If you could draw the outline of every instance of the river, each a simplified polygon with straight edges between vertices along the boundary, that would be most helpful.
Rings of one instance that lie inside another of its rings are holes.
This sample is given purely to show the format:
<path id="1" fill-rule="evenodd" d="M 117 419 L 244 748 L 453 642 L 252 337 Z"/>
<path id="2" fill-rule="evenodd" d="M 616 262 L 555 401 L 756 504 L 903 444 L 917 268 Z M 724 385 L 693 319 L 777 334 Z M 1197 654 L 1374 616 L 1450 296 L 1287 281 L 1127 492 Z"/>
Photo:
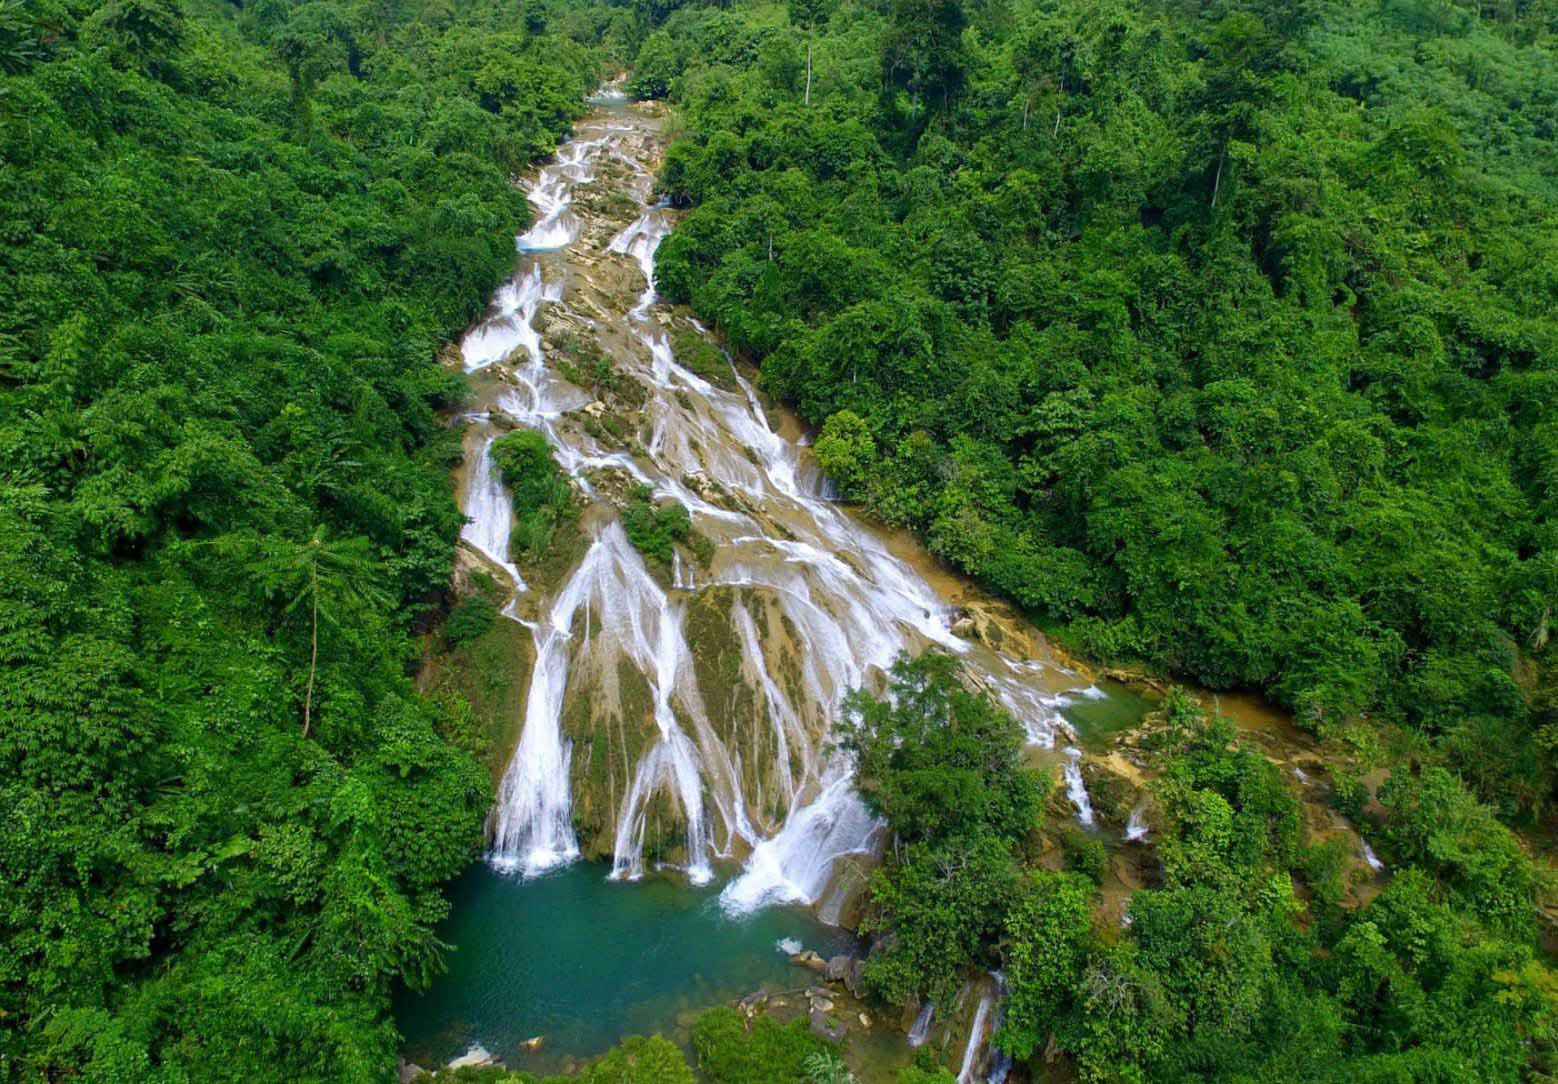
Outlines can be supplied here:
<path id="1" fill-rule="evenodd" d="M 1115 724 L 1110 698 L 989 606 L 970 615 L 972 594 L 911 545 L 862 522 L 832 501 L 796 422 L 764 398 L 688 316 L 658 302 L 653 289 L 655 251 L 676 220 L 652 195 L 664 144 L 655 107 L 601 101 L 527 187 L 539 219 L 519 241 L 517 271 L 460 346 L 474 394 L 459 485 L 467 524 L 463 560 L 482 564 L 513 591 L 504 616 L 525 626 L 535 648 L 522 720 L 490 820 L 487 864 L 460 884 L 446 939 L 472 950 L 430 994 L 402 1003 L 401 1022 L 437 1057 L 468 1041 L 509 1048 L 527 1028 L 551 1031 L 553 1052 L 595 1054 L 627 1029 L 668 1027 L 689 991 L 727 996 L 731 986 L 774 978 L 777 937 L 827 938 L 815 922 L 837 924 L 861 889 L 860 864 L 878 847 L 883 831 L 853 792 L 850 765 L 827 741 L 842 696 L 853 687 L 875 685 L 898 653 L 935 646 L 960 656 L 966 673 L 1021 720 L 1034 747 L 1059 750 L 1077 737 L 1064 715 Z M 587 509 L 579 519 L 578 558 L 554 576 L 519 567 L 506 550 L 513 512 L 487 451 L 491 440 L 514 426 L 543 432 Z M 627 540 L 617 510 L 635 485 L 685 505 L 704 546 L 678 546 L 670 562 L 647 561 Z M 620 958 L 637 922 L 674 961 L 650 987 L 632 986 Z M 592 921 L 611 960 L 559 998 L 572 954 L 589 954 Z M 604 1026 L 581 1026 L 569 1014 L 606 1019 Z M 757 964 L 715 966 L 722 953 Z M 1085 792 L 1077 776 L 1070 781 L 1085 815 Z M 669 877 L 676 891 L 647 883 Z"/>

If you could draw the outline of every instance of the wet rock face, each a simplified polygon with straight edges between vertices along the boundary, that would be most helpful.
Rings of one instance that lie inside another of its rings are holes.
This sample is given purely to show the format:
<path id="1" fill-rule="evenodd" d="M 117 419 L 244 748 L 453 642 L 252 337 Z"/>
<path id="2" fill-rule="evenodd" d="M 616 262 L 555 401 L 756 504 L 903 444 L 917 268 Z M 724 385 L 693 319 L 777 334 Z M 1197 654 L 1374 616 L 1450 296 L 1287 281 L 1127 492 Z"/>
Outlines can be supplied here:
<path id="1" fill-rule="evenodd" d="M 521 623 L 535 644 L 517 744 L 504 772 L 491 822 L 494 863 L 526 876 L 581 856 L 610 858 L 616 877 L 635 878 L 664 867 L 705 879 L 721 859 L 746 868 L 721 897 L 733 911 L 789 900 L 816 903 L 826 919 L 841 921 L 855 906 L 879 829 L 850 787 L 850 765 L 829 745 L 829 728 L 848 689 L 875 685 L 898 653 L 937 645 L 961 655 L 971 676 L 1019 716 L 1036 742 L 1052 738 L 1057 722 L 1054 694 L 1086 682 L 1045 664 L 1000 607 L 963 593 L 969 627 L 920 570 L 832 503 L 810 453 L 776 431 L 765 405 L 740 371 L 689 315 L 658 304 L 652 287 L 656 248 L 674 223 L 674 212 L 654 203 L 654 174 L 664 155 L 657 110 L 634 106 L 595 113 L 529 185 L 538 220 L 521 239 L 519 268 L 461 343 L 460 363 L 471 375 L 473 432 L 460 478 L 469 525 L 463 545 L 512 585 L 504 615 Z M 518 516 L 502 483 L 481 472 L 485 436 L 516 427 L 541 432 L 574 491 L 578 513 L 557 568 L 516 563 L 506 541 Z M 691 526 L 668 548 L 629 538 L 621 520 L 643 486 L 657 508 L 686 508 Z M 859 984 L 850 963 L 839 984 Z"/>
<path id="2" fill-rule="evenodd" d="M 858 958 L 840 955 L 829 959 L 826 966 L 825 974 L 828 981 L 842 983 L 854 997 L 864 997 L 863 990 L 864 961 Z"/>

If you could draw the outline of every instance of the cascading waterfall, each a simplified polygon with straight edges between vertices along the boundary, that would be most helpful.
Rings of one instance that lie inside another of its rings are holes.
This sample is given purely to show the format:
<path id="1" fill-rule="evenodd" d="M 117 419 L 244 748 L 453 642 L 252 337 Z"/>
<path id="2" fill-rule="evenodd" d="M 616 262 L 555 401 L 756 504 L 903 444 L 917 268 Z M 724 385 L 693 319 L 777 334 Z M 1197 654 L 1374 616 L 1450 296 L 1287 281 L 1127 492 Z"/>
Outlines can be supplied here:
<path id="1" fill-rule="evenodd" d="M 1149 830 L 1146 820 L 1147 799 L 1145 795 L 1136 802 L 1130 812 L 1125 830 L 1124 836 L 1125 842 L 1144 842 L 1147 838 Z"/>
<path id="2" fill-rule="evenodd" d="M 461 503 L 468 521 L 462 529 L 461 537 L 510 577 L 517 592 L 527 589 L 518 569 L 509 558 L 509 540 L 513 527 L 513 511 L 511 498 L 503 485 L 491 453 L 491 446 L 496 434 L 486 433 L 481 441 L 481 450 L 469 475 Z"/>
<path id="3" fill-rule="evenodd" d="M 957 1078 L 958 1084 L 971 1084 L 975 1078 L 979 1055 L 987 1040 L 987 1025 L 991 1011 L 995 1001 L 996 992 L 993 986 L 982 986 Z"/>
<path id="4" fill-rule="evenodd" d="M 1094 814 L 1081 769 L 1081 750 L 1068 745 L 1065 750 L 1067 758 L 1063 771 L 1068 797 L 1076 809 L 1077 820 L 1083 827 L 1092 828 L 1095 822 Z"/>
<path id="5" fill-rule="evenodd" d="M 996 1005 L 990 1032 L 992 1040 L 990 1047 L 989 1068 L 986 1077 L 986 1084 L 1004 1084 L 1013 1065 L 1012 1055 L 996 1046 L 993 1040 L 1004 1025 L 1007 1006 L 1007 986 L 1004 973 L 998 970 L 990 972 L 996 984 Z"/>
<path id="6" fill-rule="evenodd" d="M 922 1005 L 908 1033 L 907 1038 L 910 1046 L 916 1048 L 924 1044 L 929 1037 L 931 1025 L 934 1018 L 935 1005 L 932 1001 L 926 1000 Z"/>
<path id="7" fill-rule="evenodd" d="M 756 392 L 734 367 L 716 382 L 679 363 L 672 334 L 703 332 L 656 302 L 655 251 L 675 220 L 670 207 L 650 203 L 657 143 L 654 121 L 632 106 L 587 121 L 529 187 L 539 219 L 518 241 L 521 266 L 460 345 L 464 363 L 486 415 L 540 431 L 590 509 L 580 520 L 589 548 L 556 587 L 533 581 L 523 603 L 536 647 L 522 727 L 490 820 L 493 864 L 529 876 L 586 853 L 610 856 L 615 878 L 642 876 L 653 839 L 658 860 L 706 881 L 720 858 L 744 861 L 719 898 L 734 913 L 778 902 L 817 904 L 824 918 L 840 913 L 848 892 L 836 880 L 841 856 L 872 852 L 882 828 L 853 791 L 851 763 L 829 745 L 829 729 L 849 688 L 876 685 L 898 654 L 935 645 L 962 657 L 967 674 L 1021 719 L 1031 742 L 1051 748 L 1065 728 L 1057 709 L 1087 683 L 1050 663 L 1007 655 L 951 632 L 956 611 L 918 571 L 832 502 L 832 489 L 808 452 L 776 431 Z M 683 504 L 714 555 L 704 564 L 678 546 L 666 571 L 652 571 L 606 506 L 628 483 Z M 560 328 L 595 345 L 639 389 L 622 440 L 583 420 L 594 395 L 566 380 L 548 356 Z M 506 551 L 505 497 L 482 443 L 464 493 L 467 543 L 521 581 Z M 636 220 L 610 222 L 575 191 L 606 177 L 640 203 Z"/>

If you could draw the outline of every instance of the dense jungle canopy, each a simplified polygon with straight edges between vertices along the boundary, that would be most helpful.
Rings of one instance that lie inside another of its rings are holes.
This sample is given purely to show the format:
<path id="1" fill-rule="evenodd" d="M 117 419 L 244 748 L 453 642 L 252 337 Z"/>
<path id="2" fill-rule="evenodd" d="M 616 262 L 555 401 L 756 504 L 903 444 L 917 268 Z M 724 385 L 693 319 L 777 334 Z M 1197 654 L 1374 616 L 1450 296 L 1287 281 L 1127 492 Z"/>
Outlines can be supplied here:
<path id="1" fill-rule="evenodd" d="M 872 880 L 870 987 L 886 1005 L 944 994 L 969 969 L 1004 966 L 1012 992 L 1002 1046 L 1087 1081 L 1546 1081 L 1558 1074 L 1558 987 L 1544 948 L 1558 725 L 1558 182 L 1558 7 L 1550 0 L 800 0 L 719 4 L 586 0 L 0 0 L 0 917 L 0 1081 L 389 1081 L 398 1051 L 388 995 L 438 969 L 444 883 L 479 853 L 492 788 L 468 704 L 415 692 L 418 661 L 446 615 L 459 515 L 450 489 L 462 380 L 437 359 L 509 272 L 529 208 L 512 179 L 554 148 L 605 74 L 675 110 L 662 190 L 684 215 L 660 250 L 658 290 L 690 308 L 812 425 L 819 461 L 866 515 L 919 532 L 938 556 L 1009 599 L 1085 657 L 1267 696 L 1338 751 L 1337 798 L 1392 869 L 1383 893 L 1360 902 L 1336 846 L 1307 839 L 1289 782 L 1185 697 L 1170 696 L 1159 741 L 1160 883 L 1136 893 L 1127 930 L 1099 928 L 1085 842 L 1049 869 L 1035 844 L 1048 784 L 1021 765 L 1019 728 L 935 655 L 898 664 L 888 698 L 852 696 L 840 734 L 897 846 Z M 794 1080 L 818 1044 L 713 1015 L 695 1031 L 698 1071 L 718 1084 Z M 584 1075 L 661 1084 L 692 1079 L 681 1054 L 652 1039 L 627 1045 Z M 903 1084 L 951 1081 L 946 1068 L 921 1064 Z M 685 525 L 653 521 L 640 532 L 664 543 Z M 545 450 L 518 439 L 513 469 Z"/>

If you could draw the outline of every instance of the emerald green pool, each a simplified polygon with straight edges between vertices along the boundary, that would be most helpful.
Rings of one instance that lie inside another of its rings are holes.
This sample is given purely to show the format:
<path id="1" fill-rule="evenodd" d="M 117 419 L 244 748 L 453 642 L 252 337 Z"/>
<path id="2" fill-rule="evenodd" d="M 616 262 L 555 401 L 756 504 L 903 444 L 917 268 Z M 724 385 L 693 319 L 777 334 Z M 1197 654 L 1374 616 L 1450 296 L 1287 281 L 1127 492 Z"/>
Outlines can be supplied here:
<path id="1" fill-rule="evenodd" d="M 777 942 L 790 938 L 826 957 L 854 947 L 848 932 L 824 926 L 798 909 L 771 908 L 740 920 L 727 917 L 718 906 L 719 884 L 694 889 L 680 880 L 653 878 L 637 883 L 609 883 L 604 865 L 577 863 L 540 879 L 521 881 L 495 873 L 484 864 L 474 865 L 451 888 L 452 911 L 439 936 L 453 947 L 447 972 L 424 994 L 401 991 L 394 1006 L 407 1058 L 431 1069 L 479 1044 L 510 1066 L 543 1073 L 559 1071 L 568 1061 L 600 1054 L 627 1035 L 656 1033 L 684 1040 L 687 1014 L 740 997 L 764 986 L 771 990 L 799 989 L 815 979 L 812 973 L 789 963 Z M 518 1044 L 537 1035 L 544 1039 L 538 1051 L 526 1052 Z"/>
<path id="2" fill-rule="evenodd" d="M 1157 706 L 1157 701 L 1144 696 L 1129 686 L 1111 679 L 1100 679 L 1096 686 L 1102 695 L 1090 697 L 1079 697 L 1060 708 L 1062 715 L 1076 730 L 1080 746 L 1089 752 L 1100 752 L 1106 749 L 1115 735 L 1138 725 L 1146 714 Z"/>

